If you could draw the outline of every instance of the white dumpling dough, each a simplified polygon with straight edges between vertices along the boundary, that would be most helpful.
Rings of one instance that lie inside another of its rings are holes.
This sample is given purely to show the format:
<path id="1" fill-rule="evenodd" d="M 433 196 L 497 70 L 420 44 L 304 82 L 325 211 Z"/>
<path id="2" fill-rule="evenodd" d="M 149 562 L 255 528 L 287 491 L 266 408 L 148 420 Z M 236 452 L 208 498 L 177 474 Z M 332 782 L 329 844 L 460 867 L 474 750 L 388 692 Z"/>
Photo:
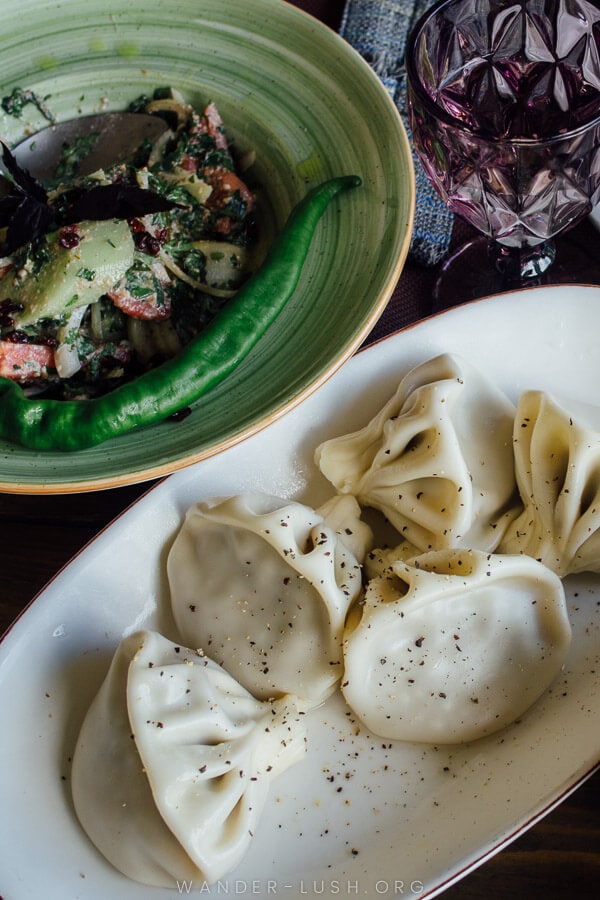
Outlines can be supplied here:
<path id="1" fill-rule="evenodd" d="M 125 876 L 145 884 L 174 888 L 179 880 L 213 883 L 233 869 L 246 851 L 259 820 L 272 778 L 303 757 L 306 745 L 305 730 L 293 696 L 267 703 L 256 700 L 213 661 L 176 645 L 155 632 L 144 631 L 126 638 L 117 649 L 107 676 L 84 721 L 73 758 L 72 789 L 75 810 L 85 831 L 102 854 Z"/>
<path id="2" fill-rule="evenodd" d="M 352 493 L 361 505 L 379 509 L 403 537 L 422 551 L 452 547 L 471 547 L 491 551 L 496 547 L 508 522 L 515 516 L 516 491 L 512 445 L 514 406 L 505 395 L 470 364 L 454 355 L 444 354 L 417 366 L 402 379 L 395 394 L 374 418 L 361 430 L 326 441 L 317 448 L 315 459 L 322 472 L 340 493 Z"/>
<path id="3" fill-rule="evenodd" d="M 390 563 L 387 573 L 368 582 L 361 618 L 357 613 L 349 621 L 345 642 L 345 672 L 341 688 L 347 703 L 366 727 L 383 738 L 435 743 L 460 743 L 486 736 L 512 722 L 540 697 L 559 672 L 569 647 L 571 634 L 562 583 L 556 575 L 529 557 L 489 555 L 479 551 L 445 550 L 422 555 L 411 561 Z"/>
<path id="4" fill-rule="evenodd" d="M 600 409 L 571 401 L 561 401 L 541 391 L 526 391 L 520 398 L 515 419 L 514 444 L 517 483 L 525 509 L 510 525 L 501 543 L 501 552 L 526 554 L 540 560 L 560 576 L 587 571 L 600 573 Z"/>
<path id="5" fill-rule="evenodd" d="M 337 535 L 339 539 L 354 556 L 359 563 L 363 564 L 368 552 L 374 547 L 374 536 L 371 527 L 361 519 L 362 511 L 355 497 L 351 495 L 334 494 L 316 510 L 323 520 Z"/>
<path id="6" fill-rule="evenodd" d="M 337 687 L 342 673 L 342 635 L 347 612 L 362 590 L 360 564 L 337 533 L 318 512 L 302 504 L 260 494 L 247 493 L 219 501 L 200 502 L 191 507 L 169 553 L 167 567 L 173 614 L 182 640 L 189 646 L 200 648 L 226 668 L 252 694 L 261 699 L 292 693 L 303 699 L 307 709 L 323 702 Z"/>
<path id="7" fill-rule="evenodd" d="M 364 580 L 368 581 L 372 579 L 389 573 L 390 566 L 399 561 L 410 561 L 420 555 L 420 551 L 412 544 L 408 541 L 404 541 L 397 545 L 392 547 L 375 548 L 366 556 L 363 568 L 363 576 Z"/>

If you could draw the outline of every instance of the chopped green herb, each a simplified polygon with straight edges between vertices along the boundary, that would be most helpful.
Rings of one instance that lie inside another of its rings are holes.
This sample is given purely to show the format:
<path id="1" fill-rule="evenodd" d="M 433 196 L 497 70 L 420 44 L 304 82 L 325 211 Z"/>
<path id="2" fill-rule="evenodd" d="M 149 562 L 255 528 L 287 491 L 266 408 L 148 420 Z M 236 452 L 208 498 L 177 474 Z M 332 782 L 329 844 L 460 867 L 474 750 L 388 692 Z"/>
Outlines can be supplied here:
<path id="1" fill-rule="evenodd" d="M 64 144 L 61 155 L 55 174 L 53 181 L 56 184 L 66 181 L 72 180 L 77 174 L 81 160 L 85 159 L 92 151 L 99 135 L 96 131 L 87 135 L 83 135 L 78 138 L 71 144 Z"/>
<path id="2" fill-rule="evenodd" d="M 83 267 L 77 271 L 77 276 L 86 280 L 90 282 L 94 281 L 96 275 L 95 271 L 87 268 Z"/>
<path id="3" fill-rule="evenodd" d="M 43 100 L 36 95 L 32 90 L 24 89 L 16 87 L 10 95 L 4 97 L 1 102 L 2 107 L 6 113 L 15 117 L 20 117 L 25 106 L 32 103 L 38 110 L 49 122 L 54 123 L 55 119 Z"/>

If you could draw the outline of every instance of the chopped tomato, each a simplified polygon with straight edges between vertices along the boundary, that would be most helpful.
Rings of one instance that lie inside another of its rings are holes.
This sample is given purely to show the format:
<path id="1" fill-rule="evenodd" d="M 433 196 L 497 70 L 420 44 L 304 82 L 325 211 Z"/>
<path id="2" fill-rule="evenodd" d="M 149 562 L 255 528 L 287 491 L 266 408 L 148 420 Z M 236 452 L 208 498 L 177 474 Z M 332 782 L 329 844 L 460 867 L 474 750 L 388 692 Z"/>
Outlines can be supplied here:
<path id="1" fill-rule="evenodd" d="M 48 378 L 48 369 L 54 366 L 54 349 L 45 345 L 26 343 L 17 343 L 5 340 L 0 342 L 0 376 L 6 378 L 23 383 L 41 378 Z"/>
<path id="2" fill-rule="evenodd" d="M 197 172 L 198 165 L 198 161 L 196 158 L 189 155 L 184 155 L 179 164 L 179 167 L 184 170 L 193 173 Z"/>
<path id="3" fill-rule="evenodd" d="M 205 204 L 212 210 L 219 210 L 226 206 L 237 192 L 246 205 L 248 212 L 252 209 L 254 198 L 252 193 L 239 176 L 224 167 L 207 167 L 202 170 L 202 177 L 213 189 Z"/>
<path id="4" fill-rule="evenodd" d="M 170 318 L 171 306 L 169 299 L 163 299 L 159 304 L 156 294 L 149 294 L 141 298 L 136 298 L 125 288 L 121 288 L 108 292 L 108 295 L 116 307 L 129 316 L 133 318 L 154 321 L 160 321 Z"/>

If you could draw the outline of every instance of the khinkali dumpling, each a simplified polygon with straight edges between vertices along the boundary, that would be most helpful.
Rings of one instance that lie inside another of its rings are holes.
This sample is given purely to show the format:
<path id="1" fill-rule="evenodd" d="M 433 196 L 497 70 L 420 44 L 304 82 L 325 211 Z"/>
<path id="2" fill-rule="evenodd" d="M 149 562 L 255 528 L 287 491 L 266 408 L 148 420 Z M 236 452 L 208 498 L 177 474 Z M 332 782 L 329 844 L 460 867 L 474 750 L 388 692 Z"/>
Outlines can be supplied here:
<path id="1" fill-rule="evenodd" d="M 515 720 L 537 699 L 559 673 L 572 637 L 561 580 L 553 573 L 530 557 L 490 555 L 482 552 L 455 549 L 429 552 L 409 561 L 391 562 L 386 573 L 368 582 L 361 616 L 356 612 L 349 621 L 345 641 L 345 673 L 341 689 L 348 704 L 368 729 L 385 738 L 434 743 L 460 743 L 488 735 Z"/>
<path id="2" fill-rule="evenodd" d="M 174 618 L 184 643 L 199 648 L 220 663 L 255 696 L 263 699 L 288 693 L 300 696 L 308 709 L 320 703 L 336 689 L 342 673 L 342 637 L 347 611 L 361 593 L 361 566 L 342 539 L 318 512 L 302 504 L 260 494 L 246 493 L 215 502 L 199 502 L 191 507 L 169 553 L 167 567 Z"/>
<path id="3" fill-rule="evenodd" d="M 178 881 L 195 879 L 208 883 L 218 880 L 236 865 L 246 851 L 262 811 L 272 778 L 300 759 L 305 754 L 305 732 L 293 696 L 266 703 L 256 700 L 214 661 L 170 642 L 156 632 L 144 631 L 124 639 L 115 654 L 107 676 L 84 721 L 73 758 L 72 783 L 73 800 L 79 820 L 93 843 L 120 872 L 141 883 L 173 888 Z"/>
<path id="4" fill-rule="evenodd" d="M 444 354 L 417 366 L 403 378 L 395 394 L 369 424 L 359 431 L 326 441 L 316 449 L 316 462 L 325 476 L 339 492 L 353 494 L 361 505 L 379 509 L 403 537 L 422 551 L 456 546 L 492 550 L 496 547 L 508 522 L 515 514 L 516 491 L 512 447 L 514 407 L 502 391 L 483 377 L 473 366 L 453 355 Z"/>
<path id="5" fill-rule="evenodd" d="M 560 576 L 585 571 L 600 572 L 600 409 L 575 402 L 560 402 L 543 391 L 527 391 L 520 398 L 515 421 L 514 444 L 517 483 L 525 509 L 511 524 L 502 540 L 501 551 L 507 553 L 523 553 L 540 560 Z"/>

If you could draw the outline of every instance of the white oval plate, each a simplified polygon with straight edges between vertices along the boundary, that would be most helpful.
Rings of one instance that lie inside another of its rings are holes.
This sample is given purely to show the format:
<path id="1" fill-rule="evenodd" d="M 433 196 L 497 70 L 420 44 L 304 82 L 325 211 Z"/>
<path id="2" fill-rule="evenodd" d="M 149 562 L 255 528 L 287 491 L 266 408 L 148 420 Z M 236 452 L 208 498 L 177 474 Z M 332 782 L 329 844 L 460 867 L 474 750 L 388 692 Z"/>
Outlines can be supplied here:
<path id="1" fill-rule="evenodd" d="M 69 795 L 69 761 L 84 712 L 105 674 L 111 654 L 124 634 L 141 627 L 157 628 L 177 640 L 168 611 L 164 569 L 166 551 L 187 507 L 198 498 L 256 488 L 318 504 L 331 494 L 323 478 L 315 472 L 312 457 L 317 442 L 365 423 L 394 389 L 401 375 L 415 364 L 442 351 L 456 352 L 475 363 L 514 398 L 525 388 L 540 388 L 595 402 L 600 375 L 597 335 L 600 331 L 600 288 L 558 287 L 506 295 L 461 307 L 420 323 L 357 355 L 300 407 L 245 443 L 172 475 L 121 516 L 51 582 L 8 633 L 0 649 L 0 767 L 4 781 L 0 820 L 0 844 L 4 860 L 0 888 L 4 900 L 84 900 L 173 898 L 173 891 L 145 887 L 125 879 L 100 857 L 78 826 Z M 273 783 L 270 800 L 247 857 L 230 877 L 214 886 L 173 884 L 175 895 L 196 891 L 201 895 L 246 894 L 295 898 L 319 895 L 395 895 L 402 883 L 404 895 L 434 896 L 494 853 L 545 814 L 595 769 L 600 758 L 600 577 L 580 576 L 566 580 L 574 640 L 563 675 L 521 721 L 489 739 L 453 748 L 383 742 L 355 726 L 338 696 L 309 716 L 309 755 Z"/>

